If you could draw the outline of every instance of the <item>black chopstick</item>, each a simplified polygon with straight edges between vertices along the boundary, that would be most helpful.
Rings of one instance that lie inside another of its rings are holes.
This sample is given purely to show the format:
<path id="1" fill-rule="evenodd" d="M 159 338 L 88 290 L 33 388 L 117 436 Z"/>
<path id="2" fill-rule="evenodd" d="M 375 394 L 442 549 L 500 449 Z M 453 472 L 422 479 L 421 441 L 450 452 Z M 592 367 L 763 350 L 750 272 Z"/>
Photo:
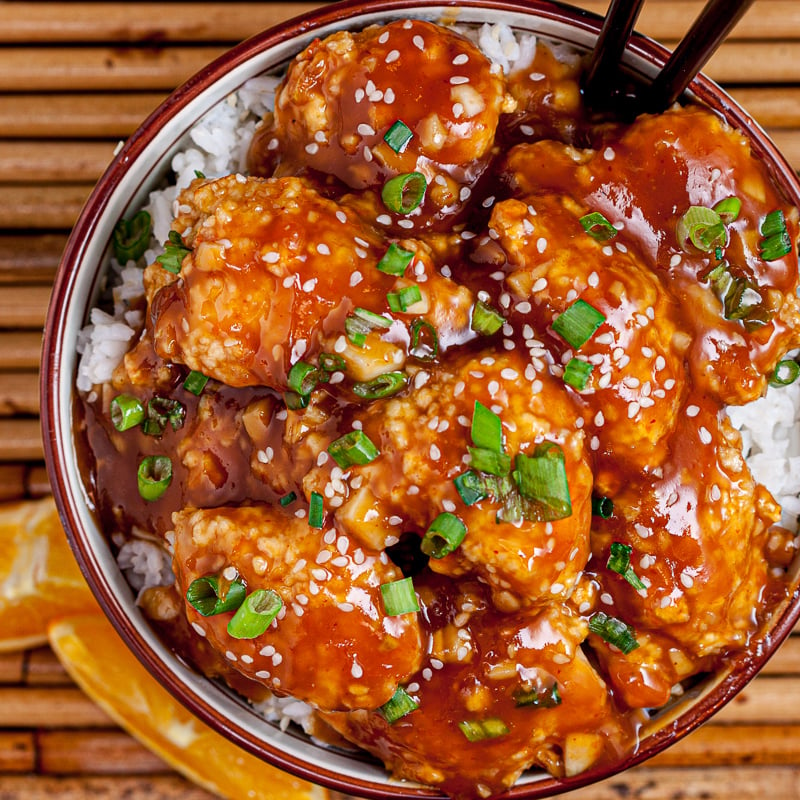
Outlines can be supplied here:
<path id="1" fill-rule="evenodd" d="M 618 70 L 626 44 L 630 36 L 644 0 L 611 0 L 602 28 L 598 36 L 584 80 L 583 89 L 588 104 L 593 107 L 608 106 L 618 86 L 619 80 Z"/>
<path id="2" fill-rule="evenodd" d="M 657 113 L 670 107 L 681 95 L 698 72 L 753 3 L 753 0 L 709 0 L 695 22 L 676 48 L 650 87 L 646 89 L 645 108 L 648 112 Z"/>

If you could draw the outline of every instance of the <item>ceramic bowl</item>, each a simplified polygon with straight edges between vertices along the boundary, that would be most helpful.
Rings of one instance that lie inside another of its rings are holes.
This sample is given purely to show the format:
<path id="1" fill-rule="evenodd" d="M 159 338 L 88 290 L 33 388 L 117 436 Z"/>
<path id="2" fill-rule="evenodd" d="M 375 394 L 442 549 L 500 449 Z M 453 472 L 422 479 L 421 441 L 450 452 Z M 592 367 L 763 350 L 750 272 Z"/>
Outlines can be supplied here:
<path id="1" fill-rule="evenodd" d="M 336 3 L 252 37 L 205 68 L 172 94 L 126 142 L 90 196 L 68 241 L 55 283 L 46 329 L 42 368 L 42 414 L 46 457 L 56 501 L 79 563 L 98 600 L 129 647 L 159 681 L 202 720 L 245 749 L 290 772 L 345 793 L 396 800 L 440 796 L 435 790 L 389 779 L 383 767 L 369 757 L 319 746 L 297 731 L 282 731 L 253 712 L 246 703 L 218 684 L 193 671 L 159 640 L 140 611 L 95 519 L 84 484 L 73 435 L 77 337 L 99 292 L 108 265 L 110 236 L 117 221 L 145 203 L 148 194 L 169 171 L 170 162 L 189 129 L 211 108 L 253 76 L 278 69 L 314 39 L 343 28 L 356 29 L 409 16 L 436 21 L 499 22 L 583 49 L 590 49 L 599 34 L 601 19 L 585 12 L 548 2 L 501 0 L 420 3 L 407 0 Z M 741 690 L 777 648 L 800 616 L 800 591 L 796 591 L 790 601 L 776 612 L 769 627 L 749 648 L 648 723 L 638 751 L 621 762 L 560 781 L 535 771 L 525 774 L 508 794 L 509 798 L 541 798 L 596 781 L 649 758 L 700 725 Z M 790 202 L 800 206 L 800 185 L 794 172 L 750 116 L 711 81 L 701 76 L 689 87 L 694 96 L 748 134 L 754 153 L 768 165 Z M 651 78 L 669 55 L 665 49 L 644 37 L 634 35 L 625 53 L 625 62 L 632 73 Z"/>

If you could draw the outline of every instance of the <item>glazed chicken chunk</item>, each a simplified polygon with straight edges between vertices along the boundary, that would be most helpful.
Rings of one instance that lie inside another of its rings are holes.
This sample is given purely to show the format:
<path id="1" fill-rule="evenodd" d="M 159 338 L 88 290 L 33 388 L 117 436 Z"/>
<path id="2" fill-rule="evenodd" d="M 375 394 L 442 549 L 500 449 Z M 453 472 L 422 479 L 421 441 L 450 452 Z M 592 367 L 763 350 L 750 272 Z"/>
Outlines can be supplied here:
<path id="1" fill-rule="evenodd" d="M 455 32 L 423 21 L 409 20 L 369 28 L 359 33 L 339 32 L 323 40 L 316 40 L 294 61 L 276 97 L 274 120 L 258 132 L 249 155 L 254 175 L 289 174 L 311 170 L 334 176 L 353 189 L 379 188 L 396 174 L 421 172 L 429 186 L 423 209 L 428 215 L 459 210 L 476 182 L 489 163 L 499 116 L 516 105 L 505 89 L 503 76 L 471 41 Z"/>
<path id="2" fill-rule="evenodd" d="M 382 554 L 357 545 L 333 526 L 320 531 L 309 526 L 309 522 L 279 508 L 244 506 L 202 510 L 187 509 L 174 515 L 175 535 L 174 570 L 183 596 L 195 580 L 215 576 L 220 582 L 243 581 L 248 594 L 260 589 L 277 592 L 283 605 L 267 631 L 254 637 L 236 638 L 229 633 L 230 612 L 204 617 L 187 601 L 186 614 L 193 627 L 241 673 L 280 694 L 290 694 L 323 710 L 377 708 L 391 698 L 398 684 L 415 672 L 421 659 L 422 637 L 414 614 L 386 615 L 379 586 L 401 579 L 403 574 Z"/>
<path id="3" fill-rule="evenodd" d="M 285 390 L 290 366 L 319 352 L 322 337 L 344 335 L 347 314 L 360 307 L 378 315 L 387 309 L 387 294 L 402 288 L 407 279 L 377 268 L 391 245 L 377 230 L 325 198 L 298 178 L 262 179 L 233 175 L 213 181 L 197 180 L 179 197 L 180 213 L 172 227 L 182 238 L 180 271 L 176 274 L 155 263 L 148 268 L 145 278 L 155 349 L 162 358 L 180 363 L 233 387 L 263 385 Z M 409 310 L 440 326 L 444 335 L 456 340 L 469 332 L 470 293 L 438 274 L 425 247 L 403 239 L 401 249 L 411 260 L 407 268 L 421 286 L 419 299 Z M 378 356 L 385 372 L 403 365 L 399 348 L 382 348 Z M 353 362 L 359 361 L 360 351 L 350 355 Z"/>

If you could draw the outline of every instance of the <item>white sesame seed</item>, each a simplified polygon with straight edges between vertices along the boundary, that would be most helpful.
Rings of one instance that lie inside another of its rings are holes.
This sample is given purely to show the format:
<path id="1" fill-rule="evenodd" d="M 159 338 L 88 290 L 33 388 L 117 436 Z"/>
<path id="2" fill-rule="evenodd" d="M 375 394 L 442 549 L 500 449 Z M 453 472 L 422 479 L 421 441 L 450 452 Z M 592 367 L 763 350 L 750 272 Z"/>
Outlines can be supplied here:
<path id="1" fill-rule="evenodd" d="M 318 279 L 316 277 L 307 280 L 302 284 L 301 288 L 303 292 L 307 293 L 312 292 L 315 287 Z"/>
<path id="2" fill-rule="evenodd" d="M 233 651 L 227 650 L 225 654 L 226 658 L 231 661 L 234 662 L 238 661 L 238 660 L 237 656 L 232 652 Z"/>
<path id="3" fill-rule="evenodd" d="M 453 76 L 449 79 L 450 85 L 461 85 L 469 83 L 469 78 L 465 76 Z"/>
<path id="4" fill-rule="evenodd" d="M 603 156 L 605 160 L 610 161 L 614 160 L 615 156 L 615 152 L 611 147 L 607 147 L 604 151 Z"/>
<path id="5" fill-rule="evenodd" d="M 705 426 L 701 426 L 699 429 L 699 437 L 702 443 L 706 445 L 711 444 L 713 438 L 711 434 Z"/>
<path id="6" fill-rule="evenodd" d="M 377 41 L 381 44 L 385 44 L 388 41 L 390 34 L 389 30 L 385 30 L 380 36 Z"/>
<path id="7" fill-rule="evenodd" d="M 327 550 L 321 550 L 318 554 L 315 560 L 316 563 L 320 565 L 327 563 L 332 557 L 332 553 Z"/>
<path id="8" fill-rule="evenodd" d="M 686 588 L 692 588 L 694 584 L 693 578 L 685 571 L 681 573 L 680 578 L 681 584 Z"/>
<path id="9" fill-rule="evenodd" d="M 504 368 L 501 372 L 501 377 L 505 380 L 511 381 L 516 380 L 519 376 L 518 372 L 512 368 Z"/>
<path id="10" fill-rule="evenodd" d="M 269 671 L 264 670 L 260 670 L 255 673 L 256 677 L 262 680 L 265 680 L 270 678 L 271 674 Z"/>
<path id="11" fill-rule="evenodd" d="M 385 59 L 385 63 L 388 64 L 392 63 L 396 61 L 400 58 L 400 51 L 396 49 L 392 49 L 386 56 Z"/>
<path id="12" fill-rule="evenodd" d="M 442 500 L 442 506 L 444 510 L 451 513 L 456 510 L 456 506 L 454 502 L 448 499 Z"/>
<path id="13" fill-rule="evenodd" d="M 627 415 L 629 419 L 633 419 L 640 411 L 640 404 L 634 401 L 628 404 Z"/>
<path id="14" fill-rule="evenodd" d="M 337 604 L 337 606 L 342 612 L 348 613 L 354 611 L 355 607 L 352 603 L 348 602 L 342 602 Z"/>
<path id="15" fill-rule="evenodd" d="M 384 225 L 391 225 L 391 217 L 387 214 L 382 214 L 375 218 L 377 223 Z"/>
<path id="16" fill-rule="evenodd" d="M 648 538 L 651 534 L 650 529 L 640 523 L 634 523 L 634 529 L 638 535 L 642 538 Z"/>
<path id="17" fill-rule="evenodd" d="M 599 450 L 600 446 L 600 442 L 598 436 L 593 436 L 590 441 L 590 448 L 593 452 Z"/>
<path id="18" fill-rule="evenodd" d="M 353 678 L 360 679 L 363 675 L 363 668 L 358 664 L 354 662 L 351 667 L 350 673 Z"/>
<path id="19" fill-rule="evenodd" d="M 415 35 L 412 39 L 412 44 L 416 47 L 421 51 L 425 51 L 425 43 L 423 37 L 419 35 Z"/>
<path id="20" fill-rule="evenodd" d="M 536 245 L 537 250 L 540 254 L 544 253 L 547 246 L 547 238 L 541 237 L 537 240 Z"/>
<path id="21" fill-rule="evenodd" d="M 360 87 L 355 90 L 354 96 L 356 103 L 360 103 L 366 95 L 365 90 Z"/>
<path id="22" fill-rule="evenodd" d="M 602 410 L 599 410 L 595 416 L 594 421 L 595 427 L 600 427 L 604 425 L 605 419 Z"/>
<path id="23" fill-rule="evenodd" d="M 721 498 L 722 494 L 720 488 L 717 484 L 713 484 L 710 491 L 710 497 L 713 502 L 718 502 Z"/>
<path id="24" fill-rule="evenodd" d="M 360 123 L 357 127 L 357 132 L 362 136 L 370 136 L 375 135 L 375 131 L 373 127 L 366 123 Z"/>
<path id="25" fill-rule="evenodd" d="M 395 99 L 395 94 L 392 88 L 388 87 L 384 93 L 383 100 L 385 103 L 390 105 L 394 103 Z"/>
<path id="26" fill-rule="evenodd" d="M 487 386 L 490 396 L 494 397 L 500 389 L 500 385 L 498 381 L 493 380 L 489 382 L 488 387 Z"/>
<path id="27" fill-rule="evenodd" d="M 547 288 L 548 282 L 546 278 L 540 276 L 534 283 L 531 288 L 532 293 L 536 293 L 541 292 Z M 525 338 L 531 338 L 526 336 Z"/>
<path id="28" fill-rule="evenodd" d="M 525 314 L 530 313 L 532 307 L 530 302 L 526 301 L 522 301 L 515 306 L 516 311 L 521 314 Z"/>
<path id="29" fill-rule="evenodd" d="M 205 630 L 200 624 L 196 622 L 192 622 L 192 627 L 199 636 L 206 637 L 207 634 Z"/>
<path id="30" fill-rule="evenodd" d="M 410 219 L 404 218 L 397 221 L 397 225 L 402 228 L 406 229 L 410 229 L 414 227 L 414 221 Z"/>
<path id="31" fill-rule="evenodd" d="M 441 457 L 441 452 L 439 448 L 435 444 L 431 444 L 429 452 L 431 460 L 438 461 Z"/>
<path id="32" fill-rule="evenodd" d="M 600 595 L 600 601 L 607 605 L 613 605 L 613 598 L 609 593 L 605 592 Z"/>
<path id="33" fill-rule="evenodd" d="M 281 664 L 283 660 L 283 658 L 281 654 L 276 652 L 272 657 L 272 662 L 273 666 L 277 666 Z"/>
<path id="34" fill-rule="evenodd" d="M 306 152 L 310 155 L 316 154 L 319 150 L 319 144 L 315 142 L 310 142 L 304 148 Z"/>
<path id="35" fill-rule="evenodd" d="M 700 408 L 696 405 L 687 406 L 685 412 L 688 417 L 692 418 L 697 416 L 700 412 Z"/>
<path id="36" fill-rule="evenodd" d="M 459 66 L 468 63 L 470 57 L 465 53 L 460 53 L 453 58 L 451 63 L 456 66 Z"/>

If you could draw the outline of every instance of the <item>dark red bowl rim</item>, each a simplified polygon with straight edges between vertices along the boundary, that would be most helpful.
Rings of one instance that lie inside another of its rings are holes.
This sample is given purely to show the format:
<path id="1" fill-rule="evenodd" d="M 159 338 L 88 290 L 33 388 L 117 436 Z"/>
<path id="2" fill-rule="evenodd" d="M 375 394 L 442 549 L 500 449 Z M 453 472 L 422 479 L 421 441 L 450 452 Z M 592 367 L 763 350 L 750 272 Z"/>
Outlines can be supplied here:
<path id="1" fill-rule="evenodd" d="M 339 791 L 377 799 L 410 800 L 444 797 L 436 791 L 398 783 L 384 785 L 342 775 L 310 764 L 273 747 L 234 723 L 212 705 L 195 696 L 187 695 L 186 687 L 147 645 L 114 593 L 81 528 L 81 521 L 66 482 L 66 453 L 62 448 L 61 429 L 71 430 L 71 420 L 59 420 L 58 397 L 62 380 L 74 381 L 74 376 L 62 376 L 60 361 L 67 303 L 74 298 L 74 265 L 81 261 L 87 242 L 106 207 L 108 198 L 130 166 L 140 158 L 165 120 L 170 119 L 223 75 L 260 53 L 298 36 L 336 22 L 344 25 L 352 14 L 424 9 L 417 0 L 344 0 L 292 19 L 252 37 L 206 66 L 170 95 L 129 138 L 90 194 L 67 242 L 55 280 L 44 333 L 41 378 L 41 416 L 45 458 L 58 510 L 77 560 L 95 596 L 129 648 L 162 685 L 201 720 L 249 752 L 290 773 Z M 504 796 L 518 800 L 551 796 L 601 780 L 650 758 L 701 725 L 742 690 L 786 638 L 800 617 L 800 586 L 776 616 L 768 632 L 753 640 L 748 648 L 731 661 L 725 678 L 707 695 L 665 727 L 648 737 L 638 751 L 620 762 L 561 780 L 550 778 L 513 787 Z M 688 87 L 698 100 L 724 116 L 735 127 L 748 132 L 754 153 L 773 167 L 775 178 L 790 203 L 800 206 L 800 186 L 796 174 L 754 119 L 702 73 Z M 589 12 L 548 0 L 440 0 L 430 5 L 445 8 L 473 8 L 535 14 L 543 20 L 570 23 L 581 33 L 597 37 L 603 19 Z M 628 56 L 634 56 L 655 70 L 670 54 L 664 47 L 636 33 L 628 45 Z"/>

